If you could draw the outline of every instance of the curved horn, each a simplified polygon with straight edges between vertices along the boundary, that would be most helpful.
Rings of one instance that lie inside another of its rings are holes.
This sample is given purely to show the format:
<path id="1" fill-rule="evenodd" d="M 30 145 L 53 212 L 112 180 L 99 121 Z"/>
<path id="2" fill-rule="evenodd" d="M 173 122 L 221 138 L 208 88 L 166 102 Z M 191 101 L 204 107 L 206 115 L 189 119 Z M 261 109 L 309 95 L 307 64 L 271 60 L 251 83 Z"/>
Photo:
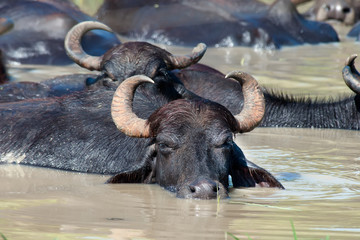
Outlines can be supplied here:
<path id="1" fill-rule="evenodd" d="M 150 136 L 150 131 L 149 126 L 144 119 L 139 118 L 132 110 L 132 106 L 134 94 L 137 87 L 142 83 L 147 82 L 154 83 L 154 81 L 146 76 L 142 75 L 136 75 L 125 80 L 121 83 L 115 92 L 113 98 L 111 106 L 111 112 L 112 118 L 115 124 L 119 130 L 128 136 L 142 138 L 146 138 Z"/>
<path id="2" fill-rule="evenodd" d="M 250 75 L 244 72 L 238 71 L 232 71 L 225 76 L 225 78 L 232 78 L 238 81 L 241 85 L 244 98 L 244 103 L 242 111 L 238 114 L 235 117 L 238 123 L 239 133 L 248 132 L 252 130 L 257 126 L 258 126 L 263 118 L 265 111 L 265 100 L 262 92 L 256 80 Z"/>
<path id="3" fill-rule="evenodd" d="M 84 21 L 74 26 L 66 35 L 64 44 L 67 55 L 76 63 L 82 67 L 86 68 L 90 70 L 96 70 L 100 71 L 101 69 L 102 56 L 98 57 L 89 55 L 85 52 L 81 45 L 81 39 L 84 34 L 91 30 L 96 29 L 104 30 L 109 32 L 113 32 L 109 27 L 99 22 L 93 21 Z"/>
<path id="4" fill-rule="evenodd" d="M 355 59 L 357 58 L 357 54 L 354 54 L 347 58 L 347 59 L 345 63 L 345 66 L 342 71 L 343 78 L 346 84 L 351 90 L 357 94 L 360 94 L 360 75 L 356 68 L 355 67 Z"/>
<path id="5" fill-rule="evenodd" d="M 202 43 L 200 43 L 192 50 L 192 54 L 190 55 L 170 55 L 169 58 L 170 62 L 167 63 L 167 64 L 169 68 L 178 69 L 186 68 L 187 67 L 198 62 L 203 56 L 205 53 L 207 48 L 206 44 Z"/>
<path id="6" fill-rule="evenodd" d="M 10 19 L 1 17 L 0 20 L 0 35 L 1 35 L 7 32 L 13 28 L 14 26 L 14 22 Z"/>

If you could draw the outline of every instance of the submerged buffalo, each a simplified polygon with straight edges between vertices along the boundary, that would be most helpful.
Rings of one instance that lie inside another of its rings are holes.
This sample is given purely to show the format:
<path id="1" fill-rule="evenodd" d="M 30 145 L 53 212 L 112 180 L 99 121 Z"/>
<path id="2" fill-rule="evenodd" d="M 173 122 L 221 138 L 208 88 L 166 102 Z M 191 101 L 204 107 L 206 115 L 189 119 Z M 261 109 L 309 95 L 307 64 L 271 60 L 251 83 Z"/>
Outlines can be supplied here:
<path id="1" fill-rule="evenodd" d="M 92 20 L 94 19 L 82 12 L 69 0 L 45 0 L 41 1 L 25 0 L 4 0 L 0 2 L 0 16 L 9 19 L 14 25 L 13 29 L 0 37 L 0 48 L 3 52 L 6 60 L 12 63 L 25 64 L 51 64 L 60 65 L 71 64 L 72 62 L 66 55 L 64 48 L 64 39 L 70 28 L 79 22 Z M 93 31 L 83 38 L 83 44 L 85 49 L 90 53 L 96 55 L 100 55 L 113 46 L 120 43 L 115 34 L 104 31 Z"/>
<path id="2" fill-rule="evenodd" d="M 354 25 L 351 29 L 347 34 L 348 37 L 354 37 L 358 42 L 360 38 L 360 21 L 359 23 L 360 15 L 360 1 L 356 0 L 315 0 L 313 4 L 308 11 L 304 12 L 304 17 L 310 20 L 323 21 L 321 22 L 335 23 L 334 27 L 339 28 L 335 25 L 338 23 L 351 26 Z M 301 3 L 310 1 L 312 0 L 291 0 L 296 4 L 301 4 Z"/>
<path id="3" fill-rule="evenodd" d="M 144 76 L 136 76 L 124 81 L 116 91 L 112 103 L 112 113 L 113 119 L 118 128 L 127 135 L 134 137 L 152 138 L 152 144 L 140 169 L 121 173 L 111 178 L 108 182 L 141 182 L 150 183 L 154 180 L 162 186 L 171 191 L 176 192 L 178 197 L 193 198 L 216 198 L 216 196 L 226 197 L 228 189 L 228 175 L 232 175 L 233 187 L 248 187 L 258 185 L 268 187 L 276 187 L 283 188 L 281 184 L 267 172 L 249 162 L 247 163 L 243 154 L 233 141 L 233 134 L 239 132 L 248 132 L 258 125 L 263 115 L 264 107 L 264 100 L 255 80 L 248 74 L 241 72 L 232 72 L 226 77 L 232 77 L 243 84 L 245 100 L 244 108 L 238 115 L 234 116 L 225 108 L 219 104 L 197 97 L 190 99 L 180 99 L 172 101 L 157 110 L 146 120 L 138 118 L 131 110 L 133 87 L 127 87 L 128 84 L 135 87 L 138 82 L 151 82 L 152 80 Z"/>
<path id="4" fill-rule="evenodd" d="M 331 20 L 340 22 L 346 25 L 352 25 L 356 23 L 359 19 L 360 15 L 360 2 L 356 0 L 314 0 L 314 2 L 310 9 L 303 15 L 309 19 L 319 21 L 331 21 Z M 292 0 L 296 5 L 301 3 L 311 1 L 309 0 Z"/>
<path id="5" fill-rule="evenodd" d="M 26 92 L 19 92 L 23 99 L 15 99 L 12 94 L 8 94 L 9 99 L 0 103 L 0 115 L 4 124 L 0 125 L 0 162 L 5 163 L 16 163 L 84 172 L 115 175 L 107 182 L 112 183 L 157 183 L 169 190 L 175 192 L 178 197 L 207 199 L 227 196 L 229 187 L 228 176 L 232 176 L 233 187 L 283 187 L 270 173 L 247 160 L 240 149 L 233 141 L 233 134 L 250 131 L 260 123 L 264 112 L 264 99 L 255 79 L 246 73 L 236 72 L 231 73 L 226 77 L 236 79 L 243 86 L 244 108 L 240 113 L 232 115 L 224 106 L 195 95 L 186 89 L 170 70 L 189 66 L 199 61 L 205 50 L 204 46 L 200 44 L 189 56 L 175 56 L 162 49 L 147 43 L 134 43 L 122 44 L 100 57 L 83 55 L 82 49 L 77 48 L 86 22 L 71 30 L 65 44 L 70 56 L 77 59 L 78 63 L 94 69 L 104 69 L 101 77 L 94 83 L 79 90 L 56 96 L 48 94 L 47 88 L 54 89 L 48 83 L 43 85 L 44 95 L 25 97 Z M 0 91 L 0 95 L 6 95 L 7 91 Z"/>
<path id="6" fill-rule="evenodd" d="M 139 40 L 149 40 L 159 43 L 190 46 L 202 41 L 209 46 L 253 46 L 261 48 L 279 48 L 283 46 L 292 46 L 306 43 L 313 44 L 324 42 L 333 42 L 339 40 L 335 30 L 328 24 L 307 20 L 300 15 L 293 4 L 288 0 L 277 0 L 271 6 L 255 0 L 242 0 L 238 1 L 226 0 L 202 0 L 193 2 L 183 0 L 165 1 L 167 0 L 155 1 L 141 0 L 129 1 L 105 0 L 97 15 L 98 19 L 108 25 L 118 33 L 125 36 Z"/>

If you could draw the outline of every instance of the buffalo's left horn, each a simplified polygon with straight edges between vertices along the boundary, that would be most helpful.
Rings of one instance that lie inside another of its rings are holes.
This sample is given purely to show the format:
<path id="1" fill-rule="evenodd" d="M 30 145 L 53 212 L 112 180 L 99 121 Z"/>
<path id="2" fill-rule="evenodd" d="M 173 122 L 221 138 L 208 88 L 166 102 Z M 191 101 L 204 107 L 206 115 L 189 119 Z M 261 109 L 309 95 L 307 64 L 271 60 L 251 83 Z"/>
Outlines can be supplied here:
<path id="1" fill-rule="evenodd" d="M 250 75 L 244 72 L 238 71 L 233 71 L 224 76 L 227 78 L 232 78 L 236 80 L 241 84 L 244 100 L 243 108 L 240 113 L 235 116 L 238 123 L 238 131 L 241 133 L 250 131 L 260 124 L 264 116 L 265 110 L 265 100 L 262 92 L 256 80 Z"/>
<path id="2" fill-rule="evenodd" d="M 348 57 L 345 63 L 345 66 L 342 71 L 343 78 L 347 86 L 353 91 L 357 94 L 360 94 L 360 75 L 356 68 L 355 67 L 355 60 L 357 57 L 356 53 Z"/>
<path id="3" fill-rule="evenodd" d="M 100 71 L 101 69 L 102 56 L 92 56 L 87 54 L 84 50 L 81 45 L 81 39 L 84 34 L 91 30 L 96 29 L 104 30 L 109 32 L 113 31 L 107 26 L 99 22 L 93 21 L 84 21 L 74 26 L 66 35 L 64 44 L 67 55 L 76 63 L 82 67 L 86 68 L 90 70 L 96 70 Z"/>
<path id="4" fill-rule="evenodd" d="M 154 83 L 154 81 L 146 76 L 142 75 L 137 75 L 127 79 L 121 83 L 115 92 L 113 98 L 111 106 L 111 112 L 112 118 L 115 124 L 119 130 L 128 136 L 142 138 L 146 138 L 150 136 L 150 130 L 149 126 L 144 119 L 139 118 L 132 110 L 133 100 L 134 94 L 136 89 L 140 84 L 145 82 Z"/>
<path id="5" fill-rule="evenodd" d="M 205 53 L 207 48 L 206 44 L 202 43 L 200 43 L 192 50 L 192 54 L 188 55 L 172 55 L 172 54 L 169 56 L 170 62 L 167 62 L 168 67 L 171 69 L 180 69 L 185 68 L 189 66 L 198 62 L 202 58 Z"/>

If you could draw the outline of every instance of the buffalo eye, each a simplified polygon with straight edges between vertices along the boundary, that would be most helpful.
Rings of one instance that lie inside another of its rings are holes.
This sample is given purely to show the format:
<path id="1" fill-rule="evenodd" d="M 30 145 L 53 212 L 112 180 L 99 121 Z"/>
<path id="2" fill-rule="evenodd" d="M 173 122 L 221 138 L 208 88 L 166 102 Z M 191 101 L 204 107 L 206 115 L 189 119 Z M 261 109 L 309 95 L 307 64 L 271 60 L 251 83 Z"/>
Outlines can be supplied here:
<path id="1" fill-rule="evenodd" d="M 170 154 L 174 151 L 176 147 L 171 144 L 163 142 L 158 142 L 160 143 L 157 143 L 158 150 L 161 154 L 165 155 L 169 155 Z"/>
<path id="2" fill-rule="evenodd" d="M 161 151 L 162 150 L 170 148 L 166 143 L 158 143 L 158 147 Z"/>
<path id="3" fill-rule="evenodd" d="M 215 148 L 224 149 L 228 149 L 232 148 L 233 144 L 233 140 L 232 137 L 229 137 L 227 138 L 219 144 L 215 146 Z"/>

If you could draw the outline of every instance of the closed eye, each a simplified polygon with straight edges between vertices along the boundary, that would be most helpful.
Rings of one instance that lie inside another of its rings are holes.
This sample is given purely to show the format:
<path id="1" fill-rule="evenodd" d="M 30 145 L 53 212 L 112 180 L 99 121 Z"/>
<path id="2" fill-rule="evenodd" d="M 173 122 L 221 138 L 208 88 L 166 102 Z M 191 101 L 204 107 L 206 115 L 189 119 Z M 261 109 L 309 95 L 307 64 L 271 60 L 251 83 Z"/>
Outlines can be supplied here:
<path id="1" fill-rule="evenodd" d="M 162 135 L 158 135 L 155 141 L 156 141 L 156 144 L 159 150 L 166 149 L 177 149 L 181 143 L 180 143 L 179 139 L 176 135 L 170 134 L 160 134 Z"/>
<path id="2" fill-rule="evenodd" d="M 165 143 L 158 143 L 158 147 L 160 150 L 163 149 L 172 148 L 170 147 L 169 146 L 169 145 Z"/>
<path id="3" fill-rule="evenodd" d="M 215 148 L 231 148 L 233 145 L 233 141 L 231 137 L 227 138 L 222 142 L 222 143 L 215 146 Z"/>
<path id="4" fill-rule="evenodd" d="M 159 142 L 157 143 L 158 151 L 161 152 L 163 154 L 169 154 L 171 153 L 179 147 L 176 144 L 163 142 Z"/>

